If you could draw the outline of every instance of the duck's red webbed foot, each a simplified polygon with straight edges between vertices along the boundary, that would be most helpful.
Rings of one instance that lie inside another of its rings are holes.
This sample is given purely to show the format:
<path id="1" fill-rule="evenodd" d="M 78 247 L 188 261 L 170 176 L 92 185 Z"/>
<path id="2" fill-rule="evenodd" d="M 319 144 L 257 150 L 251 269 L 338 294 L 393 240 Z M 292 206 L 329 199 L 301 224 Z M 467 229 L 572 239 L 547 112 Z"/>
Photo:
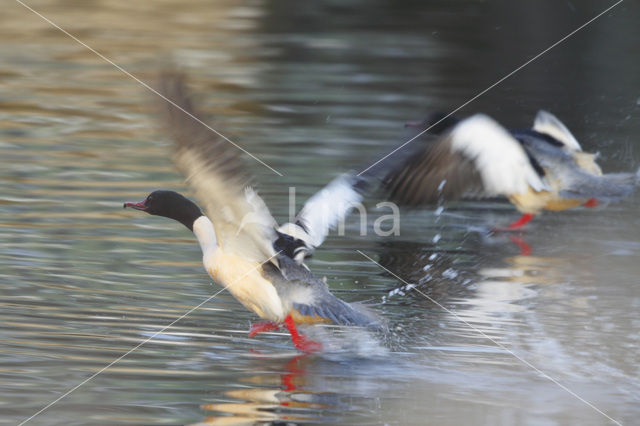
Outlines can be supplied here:
<path id="1" fill-rule="evenodd" d="M 249 332 L 249 337 L 253 337 L 260 333 L 279 329 L 282 325 L 272 322 L 267 321 L 263 322 L 259 322 L 251 325 Z"/>
<path id="2" fill-rule="evenodd" d="M 599 203 L 597 199 L 595 198 L 591 198 L 584 203 L 583 206 L 589 208 L 593 208 L 599 205 Z"/>
<path id="3" fill-rule="evenodd" d="M 523 227 L 532 220 L 535 215 L 527 213 L 528 214 L 523 214 L 520 218 L 506 227 L 498 227 L 491 229 L 495 232 L 516 231 Z"/>
<path id="4" fill-rule="evenodd" d="M 305 336 L 299 333 L 292 317 L 289 314 L 285 319 L 284 323 L 286 327 L 290 332 L 292 341 L 295 347 L 300 350 L 304 352 L 309 353 L 316 352 L 322 350 L 322 346 L 321 343 L 313 341 L 309 339 Z"/>

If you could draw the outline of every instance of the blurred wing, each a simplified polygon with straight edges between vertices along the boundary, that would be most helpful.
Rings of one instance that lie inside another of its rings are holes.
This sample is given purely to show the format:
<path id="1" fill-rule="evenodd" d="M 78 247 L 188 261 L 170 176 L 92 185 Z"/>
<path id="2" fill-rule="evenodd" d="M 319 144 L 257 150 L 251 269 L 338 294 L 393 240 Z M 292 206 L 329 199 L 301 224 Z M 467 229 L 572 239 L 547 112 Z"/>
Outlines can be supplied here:
<path id="1" fill-rule="evenodd" d="M 351 210 L 356 207 L 362 199 L 362 191 L 365 191 L 369 184 L 368 179 L 352 175 L 345 174 L 336 178 L 309 199 L 297 215 L 293 223 L 285 223 L 278 230 L 278 238 L 274 244 L 276 248 L 300 264 L 304 262 L 305 257 L 312 252 L 317 246 L 321 245 L 331 229 L 335 229 L 340 222 L 344 220 Z"/>
<path id="2" fill-rule="evenodd" d="M 423 147 L 408 158 L 406 162 L 386 176 L 385 183 L 390 194 L 390 199 L 403 204 L 416 205 L 435 202 L 441 199 L 456 199 L 465 196 L 480 197 L 507 196 L 511 194 L 524 193 L 530 187 L 537 191 L 546 189 L 546 184 L 535 170 L 521 144 L 496 122 L 487 116 L 479 114 L 463 120 L 448 133 Z"/>
<path id="3" fill-rule="evenodd" d="M 208 216 L 213 223 L 220 245 L 225 251 L 235 253 L 248 260 L 263 262 L 275 254 L 272 243 L 275 239 L 275 222 L 263 201 L 248 185 L 248 179 L 242 172 L 239 150 L 196 119 L 200 119 L 193 107 L 187 92 L 183 75 L 176 73 L 164 73 L 160 79 L 160 92 L 173 103 L 165 101 L 162 105 L 165 127 L 174 142 L 174 153 L 173 160 L 205 208 Z"/>
<path id="4" fill-rule="evenodd" d="M 308 200 L 296 217 L 295 223 L 302 227 L 309 236 L 308 242 L 311 247 L 316 247 L 322 244 L 331 229 L 335 229 L 339 222 L 344 220 L 347 215 L 356 205 L 362 201 L 362 194 L 358 191 L 357 186 L 361 179 L 354 175 L 343 174 L 332 181 Z"/>
<path id="5" fill-rule="evenodd" d="M 576 139 L 564 124 L 554 115 L 541 109 L 537 114 L 534 123 L 533 130 L 549 135 L 562 143 L 567 149 L 574 151 L 582 151 L 582 148 Z"/>

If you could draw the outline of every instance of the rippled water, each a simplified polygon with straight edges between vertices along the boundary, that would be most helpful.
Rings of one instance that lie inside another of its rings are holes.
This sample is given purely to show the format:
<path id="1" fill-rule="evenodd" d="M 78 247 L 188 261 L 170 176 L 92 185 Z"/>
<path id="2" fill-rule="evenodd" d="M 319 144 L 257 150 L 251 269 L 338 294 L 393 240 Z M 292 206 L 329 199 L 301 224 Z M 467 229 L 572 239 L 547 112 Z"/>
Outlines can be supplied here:
<path id="1" fill-rule="evenodd" d="M 400 237 L 358 236 L 358 218 L 350 220 L 346 237 L 332 236 L 309 263 L 343 299 L 367 301 L 389 323 L 390 333 L 374 336 L 352 328 L 318 327 L 307 331 L 329 349 L 321 355 L 300 356 L 283 332 L 248 339 L 247 330 L 254 318 L 225 291 L 88 381 L 29 422 L 33 424 L 248 424 L 259 422 L 381 424 L 607 424 L 608 418 L 543 375 L 547 375 L 617 421 L 632 425 L 640 413 L 640 292 L 638 285 L 640 250 L 638 196 L 618 205 L 542 215 L 519 237 L 532 249 L 527 257 L 508 235 L 490 237 L 476 229 L 514 220 L 516 211 L 504 203 L 452 204 L 439 216 L 430 211 L 403 213 Z M 121 209 L 123 201 L 141 200 L 150 190 L 161 187 L 189 192 L 168 157 L 169 143 L 157 130 L 150 92 L 19 4 L 7 2 L 0 17 L 0 159 L 0 423 L 19 424 L 220 290 L 204 273 L 193 237 L 179 225 Z M 391 2 L 248 2 L 241 7 L 230 1 L 71 2 L 29 1 L 29 5 L 150 85 L 161 67 L 174 62 L 186 70 L 205 110 L 217 118 L 214 126 L 283 174 L 281 178 L 248 157 L 246 163 L 278 220 L 288 215 L 288 188 L 295 185 L 298 204 L 338 173 L 366 166 L 362 162 L 402 139 L 404 121 L 418 119 L 427 110 L 452 110 L 607 7 L 607 2 L 418 2 L 396 5 Z M 465 108 L 462 114 L 484 111 L 513 127 L 526 127 L 539 107 L 551 110 L 565 121 L 588 150 L 599 151 L 606 171 L 637 169 L 636 139 L 640 129 L 640 80 L 638 4 L 625 2 Z M 363 252 L 443 306 L 438 306 L 355 251 Z"/>

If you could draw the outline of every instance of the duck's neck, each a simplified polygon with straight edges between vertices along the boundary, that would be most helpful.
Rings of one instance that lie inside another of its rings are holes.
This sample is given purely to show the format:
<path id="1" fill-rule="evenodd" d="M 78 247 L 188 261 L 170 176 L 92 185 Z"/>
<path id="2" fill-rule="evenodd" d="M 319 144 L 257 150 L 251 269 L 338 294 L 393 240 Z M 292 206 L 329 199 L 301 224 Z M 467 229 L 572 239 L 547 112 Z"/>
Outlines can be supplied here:
<path id="1" fill-rule="evenodd" d="M 206 216 L 202 215 L 196 219 L 193 223 L 193 231 L 200 245 L 203 254 L 209 250 L 213 249 L 217 247 L 217 241 L 215 231 L 212 223 Z"/>

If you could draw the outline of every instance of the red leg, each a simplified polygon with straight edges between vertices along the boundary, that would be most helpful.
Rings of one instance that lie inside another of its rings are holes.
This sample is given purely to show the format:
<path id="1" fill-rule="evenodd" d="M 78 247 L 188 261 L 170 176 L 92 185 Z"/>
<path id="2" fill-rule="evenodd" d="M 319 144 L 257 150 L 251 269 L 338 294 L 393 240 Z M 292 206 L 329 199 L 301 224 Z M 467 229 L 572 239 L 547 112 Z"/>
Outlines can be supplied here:
<path id="1" fill-rule="evenodd" d="M 510 236 L 511 241 L 520 247 L 521 251 L 520 255 L 525 256 L 529 256 L 531 253 L 531 246 L 526 243 L 520 236 L 516 235 L 511 235 L 513 236 Z"/>
<path id="2" fill-rule="evenodd" d="M 588 200 L 583 204 L 585 206 L 583 207 L 592 208 L 598 206 L 599 203 L 597 199 L 596 198 L 592 198 Z"/>
<path id="3" fill-rule="evenodd" d="M 308 339 L 303 335 L 301 335 L 298 331 L 291 315 L 288 315 L 285 319 L 284 323 L 286 327 L 290 332 L 292 341 L 296 348 L 304 352 L 310 353 L 319 351 L 323 348 L 319 342 L 312 341 Z"/>
<path id="4" fill-rule="evenodd" d="M 265 321 L 267 322 L 259 322 L 251 325 L 249 332 L 249 337 L 253 337 L 258 334 L 264 332 L 280 329 L 280 325 L 276 323 Z"/>
<path id="5" fill-rule="evenodd" d="M 508 226 L 507 229 L 512 230 L 518 229 L 522 227 L 532 220 L 534 216 L 533 214 L 523 214 L 520 219 L 519 219 Z"/>
<path id="6" fill-rule="evenodd" d="M 519 230 L 521 228 L 529 222 L 530 222 L 535 215 L 533 214 L 523 214 L 520 218 L 508 226 L 506 227 L 498 227 L 492 228 L 492 232 L 506 232 Z"/>
<path id="7" fill-rule="evenodd" d="M 502 232 L 503 231 L 511 231 L 518 230 L 531 221 L 534 216 L 533 214 L 523 214 L 520 218 L 511 224 L 504 228 L 501 227 L 493 228 L 494 231 Z"/>

